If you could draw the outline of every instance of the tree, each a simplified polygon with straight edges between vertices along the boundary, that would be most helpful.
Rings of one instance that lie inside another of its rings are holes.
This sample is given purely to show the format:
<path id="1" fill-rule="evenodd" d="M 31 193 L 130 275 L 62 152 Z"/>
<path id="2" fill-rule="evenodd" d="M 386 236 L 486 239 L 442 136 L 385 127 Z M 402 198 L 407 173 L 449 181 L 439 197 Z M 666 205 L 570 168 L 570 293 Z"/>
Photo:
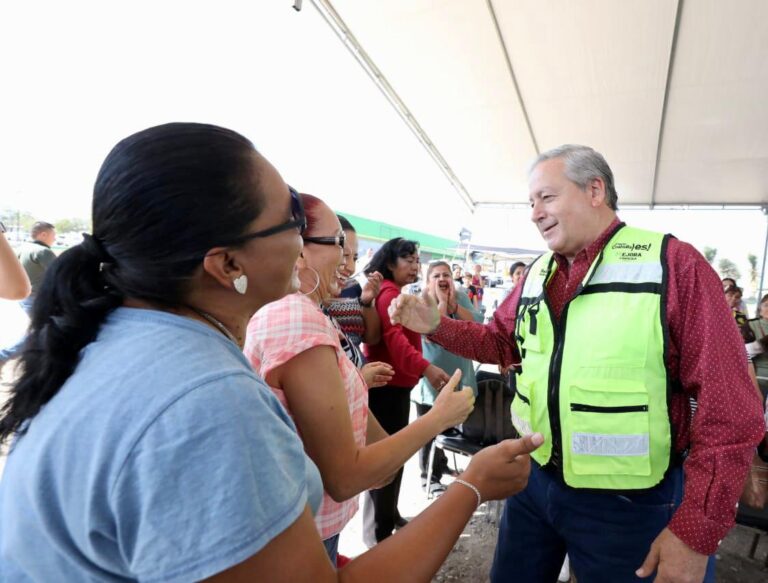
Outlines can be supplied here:
<path id="1" fill-rule="evenodd" d="M 706 260 L 712 265 L 715 258 L 717 254 L 717 249 L 710 247 L 704 247 L 703 254 Z"/>
<path id="2" fill-rule="evenodd" d="M 738 281 L 740 279 L 741 275 L 736 265 L 730 260 L 726 258 L 721 258 L 718 264 L 719 271 L 722 278 L 728 277 L 732 278 L 734 281 Z"/>
<path id="3" fill-rule="evenodd" d="M 0 211 L 0 220 L 5 224 L 7 228 L 13 228 L 18 227 L 22 230 L 29 231 L 29 230 L 36 220 L 34 216 L 27 211 L 5 208 Z"/>
<path id="4" fill-rule="evenodd" d="M 747 255 L 747 258 L 750 266 L 748 275 L 751 287 L 754 293 L 757 289 L 757 280 L 758 276 L 757 265 L 757 256 L 751 253 Z"/>
<path id="5" fill-rule="evenodd" d="M 81 233 L 90 231 L 90 225 L 88 220 L 81 218 L 70 218 L 60 220 L 55 223 L 55 226 L 58 233 L 67 233 L 74 232 Z"/>

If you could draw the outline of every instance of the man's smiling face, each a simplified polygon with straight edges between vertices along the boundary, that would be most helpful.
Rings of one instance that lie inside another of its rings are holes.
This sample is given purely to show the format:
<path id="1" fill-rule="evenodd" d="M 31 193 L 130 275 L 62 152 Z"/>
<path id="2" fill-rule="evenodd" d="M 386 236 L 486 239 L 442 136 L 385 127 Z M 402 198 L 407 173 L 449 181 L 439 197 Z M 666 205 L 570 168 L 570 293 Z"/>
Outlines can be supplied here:
<path id="1" fill-rule="evenodd" d="M 565 161 L 559 157 L 540 162 L 529 175 L 529 198 L 531 205 L 531 218 L 539 230 L 549 249 L 571 260 L 595 239 L 594 226 L 596 215 L 595 209 L 602 204 L 604 199 L 604 190 L 601 179 L 595 179 L 586 189 L 582 189 L 565 175 Z"/>

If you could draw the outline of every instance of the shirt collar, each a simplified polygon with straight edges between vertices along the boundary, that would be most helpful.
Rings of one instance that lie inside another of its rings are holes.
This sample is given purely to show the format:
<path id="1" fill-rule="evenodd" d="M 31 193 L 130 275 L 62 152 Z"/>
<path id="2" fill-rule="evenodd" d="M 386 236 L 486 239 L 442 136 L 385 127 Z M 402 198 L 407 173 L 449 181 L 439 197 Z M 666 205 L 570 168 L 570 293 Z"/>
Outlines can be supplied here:
<path id="1" fill-rule="evenodd" d="M 588 246 L 577 254 L 574 258 L 574 263 L 579 262 L 585 262 L 590 266 L 619 226 L 622 224 L 617 216 L 606 229 Z M 554 257 L 559 269 L 563 269 L 567 270 L 569 266 L 567 259 L 559 253 L 555 253 Z"/>

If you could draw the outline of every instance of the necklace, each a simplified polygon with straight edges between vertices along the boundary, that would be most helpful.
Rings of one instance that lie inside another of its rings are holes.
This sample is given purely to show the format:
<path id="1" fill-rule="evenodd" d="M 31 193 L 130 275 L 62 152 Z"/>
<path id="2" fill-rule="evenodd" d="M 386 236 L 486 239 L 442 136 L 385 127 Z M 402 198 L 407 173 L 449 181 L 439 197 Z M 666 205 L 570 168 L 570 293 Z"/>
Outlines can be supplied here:
<path id="1" fill-rule="evenodd" d="M 231 341 L 235 344 L 239 346 L 239 342 L 224 324 L 208 313 L 190 306 L 189 307 L 190 309 L 203 318 L 208 322 L 214 326 L 225 336 Z"/>

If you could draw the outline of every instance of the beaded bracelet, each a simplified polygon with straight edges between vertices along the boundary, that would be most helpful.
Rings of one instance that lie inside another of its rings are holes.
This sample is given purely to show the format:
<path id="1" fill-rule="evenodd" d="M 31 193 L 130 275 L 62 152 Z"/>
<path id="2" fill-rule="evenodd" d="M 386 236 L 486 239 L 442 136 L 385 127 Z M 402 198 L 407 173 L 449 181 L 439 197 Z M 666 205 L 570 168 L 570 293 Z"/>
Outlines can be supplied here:
<path id="1" fill-rule="evenodd" d="M 472 484 L 464 480 L 456 478 L 453 483 L 458 483 L 463 485 L 469 488 L 474 492 L 477 497 L 477 509 L 482 503 L 482 499 L 481 494 L 478 488 Z"/>

